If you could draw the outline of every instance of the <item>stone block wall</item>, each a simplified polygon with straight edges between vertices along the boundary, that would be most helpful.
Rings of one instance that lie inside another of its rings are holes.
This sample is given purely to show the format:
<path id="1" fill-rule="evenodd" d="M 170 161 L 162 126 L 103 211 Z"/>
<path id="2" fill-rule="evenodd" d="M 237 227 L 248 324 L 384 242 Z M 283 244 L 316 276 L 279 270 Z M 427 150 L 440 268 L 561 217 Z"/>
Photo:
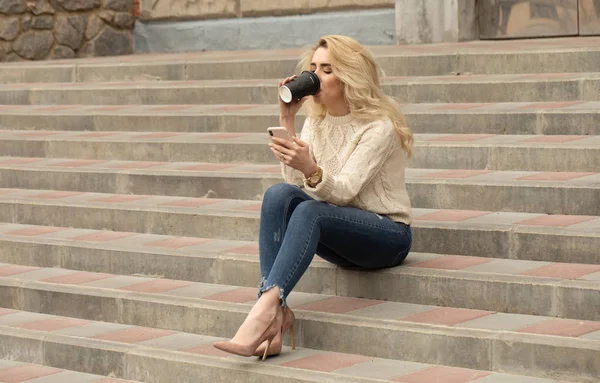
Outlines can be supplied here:
<path id="1" fill-rule="evenodd" d="M 318 13 L 322 12 L 355 10 L 381 8 L 394 8 L 394 0 L 140 0 L 140 17 L 141 21 L 162 20 L 197 20 L 270 16 L 281 16 Z"/>
<path id="2" fill-rule="evenodd" d="M 0 61 L 18 61 L 118 55 L 133 53 L 133 30 L 135 22 L 134 9 L 134 0 L 0 0 Z"/>

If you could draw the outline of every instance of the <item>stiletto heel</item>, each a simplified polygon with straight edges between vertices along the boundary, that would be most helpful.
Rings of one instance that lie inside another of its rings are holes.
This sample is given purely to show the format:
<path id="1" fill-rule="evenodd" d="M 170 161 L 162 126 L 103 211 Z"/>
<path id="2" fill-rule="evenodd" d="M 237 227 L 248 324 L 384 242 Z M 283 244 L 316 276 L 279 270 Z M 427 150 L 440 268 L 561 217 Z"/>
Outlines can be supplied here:
<path id="1" fill-rule="evenodd" d="M 268 347 L 264 344 L 259 347 L 254 354 L 254 355 L 259 357 L 265 353 L 263 347 L 266 347 L 268 357 L 269 356 L 274 356 L 280 354 L 282 350 L 283 335 L 289 331 L 290 331 L 292 350 L 295 350 L 295 339 L 294 328 L 295 316 L 293 312 L 289 307 L 285 307 L 282 311 L 283 315 L 283 318 L 281 326 L 281 341 L 272 342 L 271 347 Z"/>
<path id="2" fill-rule="evenodd" d="M 266 347 L 262 357 L 262 361 L 264 361 L 266 359 L 268 350 L 272 342 L 272 339 L 267 341 L 268 342 L 267 347 Z"/>
<path id="3" fill-rule="evenodd" d="M 295 343 L 294 328 L 294 324 L 292 323 L 290 328 L 290 332 L 291 344 L 292 350 L 295 350 Z"/>

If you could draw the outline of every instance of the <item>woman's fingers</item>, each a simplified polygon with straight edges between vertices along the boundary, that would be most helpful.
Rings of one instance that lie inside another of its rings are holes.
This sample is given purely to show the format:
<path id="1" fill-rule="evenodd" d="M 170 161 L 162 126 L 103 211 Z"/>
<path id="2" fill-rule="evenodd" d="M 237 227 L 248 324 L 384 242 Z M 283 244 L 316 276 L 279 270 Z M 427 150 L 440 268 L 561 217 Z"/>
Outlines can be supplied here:
<path id="1" fill-rule="evenodd" d="M 291 150 L 283 146 L 273 143 L 269 146 L 273 149 L 282 154 L 288 155 L 292 155 L 293 154 L 293 150 Z"/>
<path id="2" fill-rule="evenodd" d="M 278 145 L 289 149 L 293 149 L 294 147 L 293 143 L 295 142 L 284 139 L 277 137 L 271 137 L 272 143 L 273 143 Z"/>
<path id="3" fill-rule="evenodd" d="M 273 153 L 277 158 L 281 160 L 283 159 L 282 157 L 282 153 L 281 153 L 277 151 L 272 147 L 270 148 Z"/>
<path id="4" fill-rule="evenodd" d="M 305 147 L 309 145 L 305 142 L 301 140 L 297 137 L 293 137 L 293 142 L 297 144 L 297 145 L 301 147 Z"/>
<path id="5" fill-rule="evenodd" d="M 282 85 L 284 85 L 289 82 L 293 80 L 298 76 L 294 75 L 293 76 L 285 77 L 287 78 L 283 80 Z"/>
<path id="6" fill-rule="evenodd" d="M 277 151 L 273 148 L 271 148 L 271 150 L 275 156 L 277 158 L 282 162 L 288 164 L 291 159 L 291 157 L 290 156 Z"/>

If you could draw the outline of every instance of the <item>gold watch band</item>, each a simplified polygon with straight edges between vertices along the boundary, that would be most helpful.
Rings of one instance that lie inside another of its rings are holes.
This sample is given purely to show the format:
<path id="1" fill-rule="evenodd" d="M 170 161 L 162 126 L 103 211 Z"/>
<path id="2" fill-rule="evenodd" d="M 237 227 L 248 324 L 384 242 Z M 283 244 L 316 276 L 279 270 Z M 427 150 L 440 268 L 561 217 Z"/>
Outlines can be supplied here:
<path id="1" fill-rule="evenodd" d="M 310 177 L 305 178 L 305 181 L 309 186 L 314 187 L 319 184 L 322 180 L 323 172 L 322 168 L 319 165 L 316 171 L 309 176 Z"/>

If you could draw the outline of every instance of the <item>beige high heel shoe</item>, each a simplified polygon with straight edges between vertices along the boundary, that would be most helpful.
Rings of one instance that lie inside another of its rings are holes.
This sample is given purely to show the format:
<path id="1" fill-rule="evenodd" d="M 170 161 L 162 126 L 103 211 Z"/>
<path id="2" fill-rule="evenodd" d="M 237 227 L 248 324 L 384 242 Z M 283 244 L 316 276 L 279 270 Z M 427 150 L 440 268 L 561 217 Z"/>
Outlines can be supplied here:
<path id="1" fill-rule="evenodd" d="M 281 316 L 281 311 L 278 310 L 276 316 L 272 319 L 267 327 L 261 335 L 254 341 L 249 344 L 239 344 L 228 341 L 223 341 L 214 343 L 213 346 L 218 349 L 233 354 L 248 357 L 253 356 L 258 348 L 263 342 L 267 342 L 267 346 L 262 354 L 262 360 L 266 359 L 268 348 L 280 331 L 278 324 L 278 320 Z"/>
<path id="2" fill-rule="evenodd" d="M 267 356 L 273 356 L 278 355 L 282 352 L 282 347 L 283 337 L 287 331 L 290 331 L 290 335 L 291 343 L 292 350 L 295 350 L 295 341 L 294 328 L 295 316 L 293 312 L 290 308 L 286 306 L 283 310 L 283 320 L 281 328 L 281 332 L 282 333 L 278 334 L 279 338 L 278 340 L 274 339 L 274 341 L 269 345 L 264 345 L 264 344 L 257 348 L 253 355 L 256 356 L 260 356 L 265 354 L 265 350 Z"/>

